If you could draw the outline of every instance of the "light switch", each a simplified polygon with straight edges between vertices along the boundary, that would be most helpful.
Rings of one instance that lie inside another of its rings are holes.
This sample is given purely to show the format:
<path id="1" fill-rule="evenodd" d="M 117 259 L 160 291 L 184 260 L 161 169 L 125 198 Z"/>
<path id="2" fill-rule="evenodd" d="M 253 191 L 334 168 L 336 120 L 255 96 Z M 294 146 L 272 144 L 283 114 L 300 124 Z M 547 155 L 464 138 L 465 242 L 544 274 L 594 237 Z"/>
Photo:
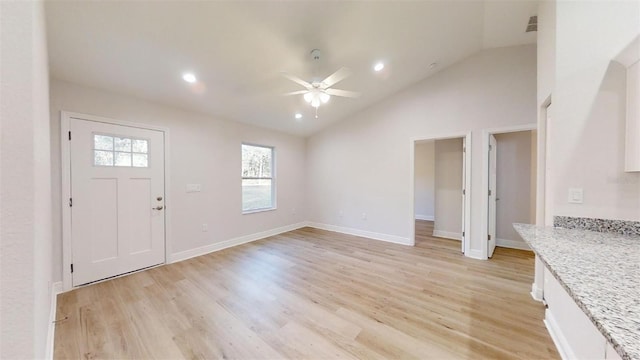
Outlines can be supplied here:
<path id="1" fill-rule="evenodd" d="M 201 190 L 201 184 L 187 184 L 186 187 L 186 191 L 187 193 L 196 192 L 200 192 Z"/>
<path id="2" fill-rule="evenodd" d="M 583 202 L 583 189 L 581 188 L 569 188 L 569 194 L 568 201 L 569 203 L 578 204 L 582 204 Z"/>

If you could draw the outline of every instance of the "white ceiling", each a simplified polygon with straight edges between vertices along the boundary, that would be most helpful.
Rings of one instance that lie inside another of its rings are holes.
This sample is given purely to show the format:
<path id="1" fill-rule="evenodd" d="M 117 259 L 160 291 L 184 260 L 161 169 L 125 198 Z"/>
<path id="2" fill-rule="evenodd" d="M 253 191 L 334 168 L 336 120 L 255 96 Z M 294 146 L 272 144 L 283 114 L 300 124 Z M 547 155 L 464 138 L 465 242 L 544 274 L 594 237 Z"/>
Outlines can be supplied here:
<path id="1" fill-rule="evenodd" d="M 103 2 L 50 2 L 46 6 L 51 77 L 147 99 L 203 113 L 305 136 L 346 117 L 484 48 L 535 43 L 535 33 L 523 33 L 530 15 L 536 15 L 537 1 L 484 2 L 480 1 L 379 2 L 270 1 L 250 2 L 143 2 L 125 1 Z M 314 109 L 299 96 L 283 97 L 282 93 L 303 89 L 278 74 L 284 71 L 308 80 L 325 77 L 343 66 L 350 68 L 354 74 L 334 87 L 361 92 L 362 96 L 356 99 L 332 97 L 329 103 L 319 108 L 319 119 L 314 119 Z M 187 70 L 195 73 L 199 82 L 192 86 L 180 78 Z M 314 63 L 308 53 L 315 48 L 323 50 L 320 63 Z M 379 60 L 386 62 L 386 68 L 378 74 L 372 71 L 373 64 Z M 295 112 L 303 113 L 303 120 L 294 120 Z M 433 61 L 439 64 L 434 70 L 428 67 Z"/>

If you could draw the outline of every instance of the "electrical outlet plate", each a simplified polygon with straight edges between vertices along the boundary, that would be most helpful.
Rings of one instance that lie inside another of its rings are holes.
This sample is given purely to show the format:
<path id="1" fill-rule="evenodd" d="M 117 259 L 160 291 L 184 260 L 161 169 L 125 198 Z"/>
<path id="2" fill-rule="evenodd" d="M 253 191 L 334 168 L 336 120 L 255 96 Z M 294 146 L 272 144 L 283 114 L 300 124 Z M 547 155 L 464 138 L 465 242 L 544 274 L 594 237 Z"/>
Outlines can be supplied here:
<path id="1" fill-rule="evenodd" d="M 583 189 L 581 188 L 569 188 L 568 202 L 574 204 L 582 204 L 583 202 Z"/>

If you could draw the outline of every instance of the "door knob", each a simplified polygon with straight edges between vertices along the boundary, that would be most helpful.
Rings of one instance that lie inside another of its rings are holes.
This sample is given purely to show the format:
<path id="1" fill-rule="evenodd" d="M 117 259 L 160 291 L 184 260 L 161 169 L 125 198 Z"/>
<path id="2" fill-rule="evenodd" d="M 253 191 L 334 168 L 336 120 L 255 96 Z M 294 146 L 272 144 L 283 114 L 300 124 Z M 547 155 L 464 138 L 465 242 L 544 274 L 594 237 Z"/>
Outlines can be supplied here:
<path id="1" fill-rule="evenodd" d="M 158 206 L 151 209 L 155 210 L 161 210 L 165 207 L 161 206 Z"/>

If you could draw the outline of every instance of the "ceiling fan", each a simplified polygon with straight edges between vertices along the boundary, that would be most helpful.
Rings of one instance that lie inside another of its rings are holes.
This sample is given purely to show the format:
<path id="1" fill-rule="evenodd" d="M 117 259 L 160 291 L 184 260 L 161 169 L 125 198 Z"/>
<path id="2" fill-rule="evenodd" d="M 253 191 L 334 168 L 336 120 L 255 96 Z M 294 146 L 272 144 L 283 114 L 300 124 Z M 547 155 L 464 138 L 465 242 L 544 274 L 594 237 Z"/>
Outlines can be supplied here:
<path id="1" fill-rule="evenodd" d="M 288 79 L 306 88 L 305 90 L 295 91 L 283 94 L 286 95 L 303 95 L 304 100 L 316 109 L 322 104 L 328 102 L 331 96 L 335 96 L 353 98 L 359 97 L 360 93 L 357 92 L 330 88 L 334 85 L 348 77 L 351 73 L 349 69 L 343 67 L 324 79 L 325 80 L 308 82 L 296 76 L 283 72 L 282 75 Z M 320 50 L 315 49 L 310 52 L 315 62 L 320 59 Z"/>

